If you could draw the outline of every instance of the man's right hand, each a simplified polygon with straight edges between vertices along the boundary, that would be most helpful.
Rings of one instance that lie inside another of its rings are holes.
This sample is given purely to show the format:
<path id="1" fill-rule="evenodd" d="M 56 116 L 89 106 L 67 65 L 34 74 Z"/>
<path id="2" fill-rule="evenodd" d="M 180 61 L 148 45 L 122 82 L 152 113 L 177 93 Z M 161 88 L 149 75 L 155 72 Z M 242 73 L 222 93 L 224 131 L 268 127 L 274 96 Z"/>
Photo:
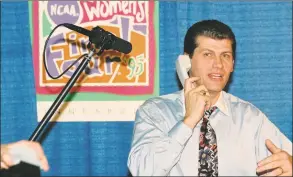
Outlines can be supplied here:
<path id="1" fill-rule="evenodd" d="M 185 104 L 185 109 L 186 111 L 185 116 L 183 122 L 188 126 L 193 129 L 197 124 L 203 116 L 204 112 L 204 111 L 209 109 L 211 105 L 210 99 L 210 95 L 207 89 L 201 82 L 201 78 L 199 77 L 191 77 L 185 80 L 184 88 Z M 195 84 L 198 83 L 200 84 Z"/>

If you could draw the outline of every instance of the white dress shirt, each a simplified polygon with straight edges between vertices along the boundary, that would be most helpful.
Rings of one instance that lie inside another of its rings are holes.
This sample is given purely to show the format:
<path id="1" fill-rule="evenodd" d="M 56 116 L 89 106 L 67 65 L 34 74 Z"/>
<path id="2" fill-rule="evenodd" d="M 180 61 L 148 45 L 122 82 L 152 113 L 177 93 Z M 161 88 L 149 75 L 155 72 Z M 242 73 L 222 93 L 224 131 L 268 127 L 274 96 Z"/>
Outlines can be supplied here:
<path id="1" fill-rule="evenodd" d="M 130 171 L 133 176 L 198 176 L 199 139 L 200 130 L 202 119 L 193 130 L 182 122 L 185 114 L 184 97 L 183 90 L 172 94 L 149 99 L 137 110 L 132 145 L 128 159 L 128 166 Z M 232 95 L 222 91 L 215 105 L 219 108 L 210 116 L 210 123 L 216 133 L 218 150 L 218 172 L 219 176 L 256 176 L 257 162 L 263 159 L 271 154 L 265 146 L 265 140 L 269 139 L 277 146 L 292 155 L 292 142 L 285 136 L 278 129 L 260 110 L 250 103 L 242 100 Z"/>

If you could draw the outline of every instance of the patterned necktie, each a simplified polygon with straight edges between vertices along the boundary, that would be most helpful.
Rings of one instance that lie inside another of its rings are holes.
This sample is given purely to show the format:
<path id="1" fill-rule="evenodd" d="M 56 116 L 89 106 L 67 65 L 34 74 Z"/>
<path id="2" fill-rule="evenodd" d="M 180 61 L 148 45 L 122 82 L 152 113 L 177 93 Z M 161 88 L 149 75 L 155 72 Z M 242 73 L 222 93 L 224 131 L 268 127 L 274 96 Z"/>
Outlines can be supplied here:
<path id="1" fill-rule="evenodd" d="M 199 163 L 198 176 L 218 176 L 218 163 L 217 144 L 216 135 L 213 129 L 210 124 L 209 119 L 210 116 L 217 107 L 213 107 L 206 111 L 205 111 L 201 128 L 200 129 L 199 153 Z"/>

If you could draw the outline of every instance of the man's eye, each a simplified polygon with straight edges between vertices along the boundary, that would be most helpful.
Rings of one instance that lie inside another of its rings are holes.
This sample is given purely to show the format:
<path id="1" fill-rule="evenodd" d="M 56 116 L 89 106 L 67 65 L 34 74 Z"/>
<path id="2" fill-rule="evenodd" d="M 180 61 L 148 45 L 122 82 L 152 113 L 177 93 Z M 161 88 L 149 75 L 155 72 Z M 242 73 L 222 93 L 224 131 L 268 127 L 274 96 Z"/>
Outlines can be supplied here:
<path id="1" fill-rule="evenodd" d="M 204 53 L 205 58 L 206 57 L 210 57 L 211 55 L 211 53 Z"/>
<path id="2" fill-rule="evenodd" d="M 227 59 L 231 58 L 229 54 L 224 54 L 223 57 Z"/>

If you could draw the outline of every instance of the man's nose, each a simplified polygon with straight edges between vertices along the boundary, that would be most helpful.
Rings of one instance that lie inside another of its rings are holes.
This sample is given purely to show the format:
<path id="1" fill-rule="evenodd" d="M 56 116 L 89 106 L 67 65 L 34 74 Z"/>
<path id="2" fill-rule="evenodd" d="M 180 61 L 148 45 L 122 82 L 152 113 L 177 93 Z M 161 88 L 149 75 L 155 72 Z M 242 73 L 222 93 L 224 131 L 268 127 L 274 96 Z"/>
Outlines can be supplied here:
<path id="1" fill-rule="evenodd" d="M 218 57 L 215 57 L 214 62 L 214 67 L 221 68 L 223 67 L 223 64 L 221 59 L 219 55 Z"/>

